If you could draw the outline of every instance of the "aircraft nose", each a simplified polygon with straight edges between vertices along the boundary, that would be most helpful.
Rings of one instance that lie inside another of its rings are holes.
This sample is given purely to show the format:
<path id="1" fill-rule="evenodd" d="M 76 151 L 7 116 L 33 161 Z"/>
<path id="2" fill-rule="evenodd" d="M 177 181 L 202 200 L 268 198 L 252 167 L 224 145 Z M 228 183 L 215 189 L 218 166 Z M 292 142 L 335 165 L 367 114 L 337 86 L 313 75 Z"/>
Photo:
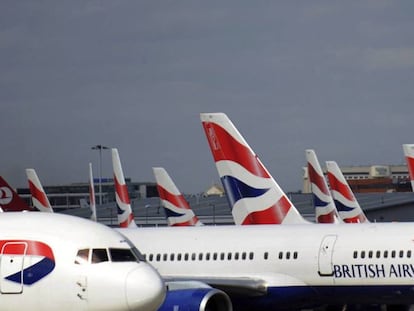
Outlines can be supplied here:
<path id="1" fill-rule="evenodd" d="M 126 281 L 126 293 L 127 303 L 130 310 L 143 310 L 154 311 L 158 309 L 158 308 L 164 300 L 166 293 L 166 287 L 161 277 L 155 269 L 146 263 L 140 263 L 141 267 L 135 269 L 128 274 Z"/>

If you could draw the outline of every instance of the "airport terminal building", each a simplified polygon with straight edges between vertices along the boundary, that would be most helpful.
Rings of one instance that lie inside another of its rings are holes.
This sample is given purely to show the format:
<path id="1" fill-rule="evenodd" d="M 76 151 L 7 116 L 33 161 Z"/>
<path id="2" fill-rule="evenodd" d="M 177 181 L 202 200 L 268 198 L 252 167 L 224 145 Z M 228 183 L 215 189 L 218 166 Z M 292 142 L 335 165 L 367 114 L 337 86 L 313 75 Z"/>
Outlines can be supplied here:
<path id="1" fill-rule="evenodd" d="M 405 165 L 342 167 L 342 172 L 355 193 L 357 199 L 370 221 L 414 221 L 414 194 L 411 189 L 407 168 Z M 167 225 L 164 212 L 159 199 L 155 182 L 135 182 L 127 177 L 126 181 L 136 222 L 143 226 L 163 226 Z M 216 184 L 207 189 L 202 193 L 185 196 L 195 213 L 203 223 L 216 225 L 225 224 L 234 224 L 227 199 L 221 186 Z M 72 214 L 87 218 L 91 215 L 88 207 L 81 207 L 81 200 L 89 201 L 89 184 L 85 182 L 66 185 L 43 186 L 55 211 Z M 113 179 L 105 178 L 99 187 L 99 180 L 95 179 L 95 192 L 96 196 L 98 220 L 109 225 L 117 225 L 117 211 Z M 288 193 L 289 198 L 304 217 L 312 221 L 314 220 L 313 202 L 306 168 L 304 168 L 303 183 L 303 193 Z M 31 196 L 28 188 L 17 189 L 20 196 L 31 205 Z"/>

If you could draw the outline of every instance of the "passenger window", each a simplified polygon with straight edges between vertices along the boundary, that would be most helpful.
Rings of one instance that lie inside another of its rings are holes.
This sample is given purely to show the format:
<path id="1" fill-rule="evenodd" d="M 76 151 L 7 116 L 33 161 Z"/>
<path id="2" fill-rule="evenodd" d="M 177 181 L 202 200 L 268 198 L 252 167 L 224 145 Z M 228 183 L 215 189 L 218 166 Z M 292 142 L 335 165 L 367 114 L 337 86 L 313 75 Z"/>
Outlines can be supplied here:
<path id="1" fill-rule="evenodd" d="M 353 257 L 355 260 L 358 256 L 358 253 L 359 252 L 355 251 L 353 253 Z"/>
<path id="2" fill-rule="evenodd" d="M 255 253 L 251 252 L 249 254 L 249 259 L 252 260 L 254 259 L 254 254 Z"/>
<path id="3" fill-rule="evenodd" d="M 111 261 L 116 262 L 135 262 L 138 260 L 137 259 L 134 255 L 130 249 L 118 249 L 110 248 L 109 250 L 111 258 Z"/>
<path id="4" fill-rule="evenodd" d="M 206 260 L 209 261 L 210 259 L 210 253 L 206 253 Z"/>
<path id="5" fill-rule="evenodd" d="M 203 260 L 203 253 L 199 253 L 199 254 L 198 258 L 200 262 L 201 261 Z"/>
<path id="6" fill-rule="evenodd" d="M 286 259 L 290 259 L 290 252 L 286 252 Z"/>
<path id="7" fill-rule="evenodd" d="M 371 258 L 373 257 L 373 251 L 369 251 L 368 253 L 368 257 Z"/>
<path id="8" fill-rule="evenodd" d="M 182 257 L 182 254 L 180 253 L 178 254 L 177 255 L 177 260 L 180 261 L 181 261 Z"/>
<path id="9" fill-rule="evenodd" d="M 80 249 L 77 254 L 75 260 L 75 264 L 85 264 L 89 262 L 89 249 Z"/>
<path id="10" fill-rule="evenodd" d="M 228 253 L 227 258 L 229 260 L 233 259 L 232 258 L 232 253 Z"/>
<path id="11" fill-rule="evenodd" d="M 156 256 L 156 261 L 160 261 L 161 257 L 160 253 L 159 255 L 158 253 Z"/>
<path id="12" fill-rule="evenodd" d="M 168 259 L 168 254 L 165 253 L 163 256 L 163 261 L 167 261 Z"/>
<path id="13" fill-rule="evenodd" d="M 365 251 L 361 251 L 361 258 L 364 259 L 365 257 Z"/>
<path id="14" fill-rule="evenodd" d="M 213 253 L 213 260 L 217 260 L 217 253 Z"/>
<path id="15" fill-rule="evenodd" d="M 190 254 L 186 253 L 184 255 L 184 260 L 187 261 L 188 261 L 189 257 L 189 255 Z"/>
<path id="16" fill-rule="evenodd" d="M 153 254 L 150 254 L 149 257 L 149 261 L 153 261 Z"/>
<path id="17" fill-rule="evenodd" d="M 411 254 L 412 254 L 411 250 L 408 250 L 407 253 L 407 258 L 411 258 Z"/>
<path id="18" fill-rule="evenodd" d="M 385 250 L 383 256 L 384 258 L 388 258 L 388 252 L 389 251 Z"/>
<path id="19" fill-rule="evenodd" d="M 394 249 L 391 253 L 391 257 L 394 258 L 395 258 L 396 254 L 396 252 Z"/>
<path id="20" fill-rule="evenodd" d="M 225 259 L 225 254 L 223 253 L 220 254 L 220 259 L 223 260 Z"/>
<path id="21" fill-rule="evenodd" d="M 242 252 L 242 260 L 245 260 L 246 258 L 246 252 Z"/>
<path id="22" fill-rule="evenodd" d="M 194 253 L 192 253 L 191 258 L 192 261 L 195 261 L 196 259 L 196 254 Z"/>
<path id="23" fill-rule="evenodd" d="M 381 256 L 381 251 L 378 250 L 376 253 L 376 258 L 380 258 Z"/>
<path id="24" fill-rule="evenodd" d="M 400 258 L 403 258 L 404 256 L 404 251 L 402 250 L 400 250 L 399 255 Z"/>
<path id="25" fill-rule="evenodd" d="M 93 249 L 92 252 L 92 262 L 93 264 L 98 263 L 105 262 L 109 261 L 108 256 L 107 250 L 105 249 Z"/>
<path id="26" fill-rule="evenodd" d="M 174 257 L 175 257 L 173 253 L 171 254 L 170 255 L 170 261 L 174 261 Z"/>
<path id="27" fill-rule="evenodd" d="M 281 259 L 283 259 L 283 252 L 279 252 L 278 258 Z"/>
<path id="28" fill-rule="evenodd" d="M 299 254 L 295 251 L 293 254 L 293 258 L 296 259 L 297 259 L 298 255 Z"/>
<path id="29" fill-rule="evenodd" d="M 264 255 L 264 260 L 268 260 L 268 252 L 265 252 Z"/>
<path id="30" fill-rule="evenodd" d="M 234 256 L 234 259 L 237 260 L 239 259 L 239 254 L 237 251 Z"/>

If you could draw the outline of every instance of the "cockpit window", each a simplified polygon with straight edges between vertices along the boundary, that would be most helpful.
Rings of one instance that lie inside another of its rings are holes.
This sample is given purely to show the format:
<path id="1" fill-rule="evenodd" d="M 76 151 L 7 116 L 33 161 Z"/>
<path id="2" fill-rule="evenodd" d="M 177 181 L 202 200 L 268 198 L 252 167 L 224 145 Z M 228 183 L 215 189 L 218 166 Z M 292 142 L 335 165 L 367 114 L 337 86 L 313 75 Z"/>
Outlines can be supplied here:
<path id="1" fill-rule="evenodd" d="M 80 249 L 77 254 L 75 260 L 75 264 L 84 264 L 88 263 L 89 255 L 89 249 Z"/>
<path id="2" fill-rule="evenodd" d="M 92 263 L 99 263 L 109 261 L 108 256 L 107 249 L 93 249 L 92 252 Z"/>
<path id="3" fill-rule="evenodd" d="M 109 250 L 112 262 L 127 262 L 134 261 L 134 262 L 138 261 L 138 259 L 134 254 L 131 249 L 122 249 L 110 248 Z"/>

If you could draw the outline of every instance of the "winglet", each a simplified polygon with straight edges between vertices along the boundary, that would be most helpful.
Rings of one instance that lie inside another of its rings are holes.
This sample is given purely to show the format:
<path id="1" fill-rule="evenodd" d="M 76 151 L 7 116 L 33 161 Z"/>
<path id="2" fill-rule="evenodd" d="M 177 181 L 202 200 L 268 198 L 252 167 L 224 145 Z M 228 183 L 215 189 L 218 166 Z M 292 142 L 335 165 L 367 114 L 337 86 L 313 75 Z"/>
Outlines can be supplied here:
<path id="1" fill-rule="evenodd" d="M 0 175 L 0 208 L 4 211 L 22 211 L 24 210 L 31 211 L 34 209 L 28 205 L 17 193 Z"/>
<path id="2" fill-rule="evenodd" d="M 157 183 L 157 187 L 160 198 L 166 215 L 167 221 L 169 226 L 197 226 L 202 224 L 194 213 L 185 199 L 174 183 L 165 169 L 161 167 L 153 167 L 153 172 Z"/>
<path id="3" fill-rule="evenodd" d="M 26 174 L 28 179 L 29 187 L 32 197 L 33 204 L 35 208 L 42 212 L 53 212 L 53 209 L 50 203 L 41 183 L 34 169 L 26 169 Z"/>
<path id="4" fill-rule="evenodd" d="M 233 217 L 236 224 L 271 224 L 294 223 L 308 223 L 300 214 L 267 170 L 228 117 L 223 113 L 201 113 L 200 116 L 205 133 L 220 177 L 232 210 Z"/>
<path id="5" fill-rule="evenodd" d="M 119 156 L 117 148 L 112 148 L 112 161 L 114 173 L 114 180 L 116 196 L 116 200 L 118 209 L 118 222 L 120 227 L 125 228 L 137 227 L 132 210 L 129 196 Z"/>
<path id="6" fill-rule="evenodd" d="M 403 144 L 403 149 L 405 157 L 407 164 L 409 174 L 412 188 L 413 192 L 414 190 L 414 144 Z"/>
<path id="7" fill-rule="evenodd" d="M 91 214 L 90 219 L 96 222 L 97 220 L 96 206 L 95 197 L 95 193 L 93 177 L 92 164 L 93 163 L 89 163 L 89 202 L 90 200 L 89 206 L 91 210 Z"/>
<path id="8" fill-rule="evenodd" d="M 339 167 L 335 161 L 326 161 L 328 176 L 329 183 L 332 191 L 332 195 L 337 209 L 342 220 L 347 223 L 358 223 L 369 222 L 360 206 L 347 182 L 342 173 Z"/>
<path id="9" fill-rule="evenodd" d="M 316 155 L 315 151 L 311 149 L 307 149 L 305 152 L 307 161 L 308 176 L 310 183 L 313 196 L 313 200 L 315 211 L 315 217 L 317 223 L 338 223 L 340 222 L 333 199 L 330 192 L 325 178 Z"/>

